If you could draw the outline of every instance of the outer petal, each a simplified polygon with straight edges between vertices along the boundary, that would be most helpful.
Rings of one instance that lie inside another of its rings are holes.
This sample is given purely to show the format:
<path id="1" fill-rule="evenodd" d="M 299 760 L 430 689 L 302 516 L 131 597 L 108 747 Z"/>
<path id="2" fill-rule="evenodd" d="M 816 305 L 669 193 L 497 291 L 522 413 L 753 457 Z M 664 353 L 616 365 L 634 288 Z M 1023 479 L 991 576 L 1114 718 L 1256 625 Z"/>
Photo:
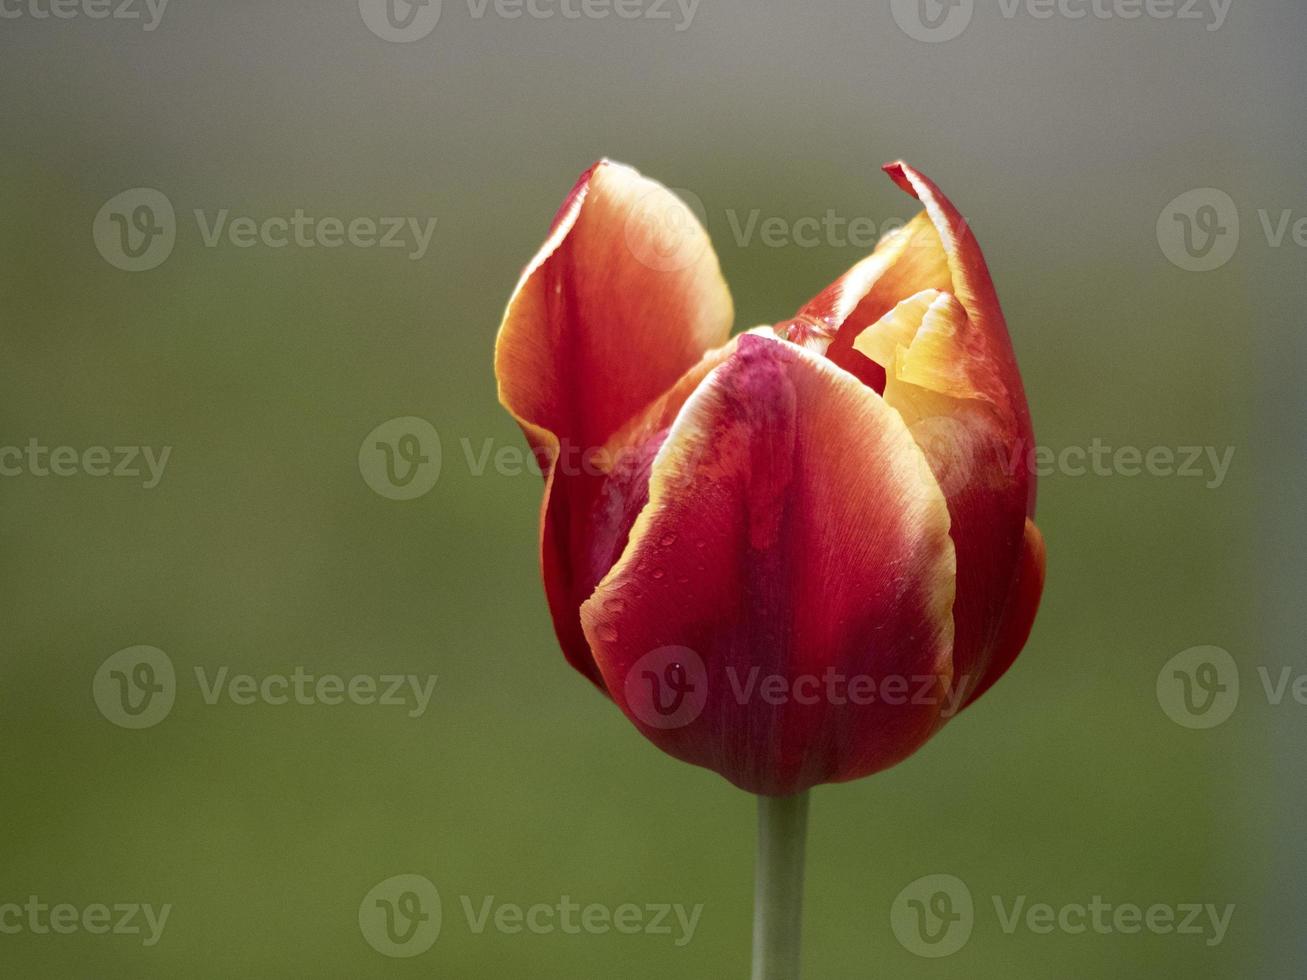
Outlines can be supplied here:
<path id="1" fill-rule="evenodd" d="M 1035 485 L 1025 461 L 1033 439 L 1026 398 L 999 303 L 983 255 L 966 221 L 932 182 L 902 162 L 885 167 L 892 179 L 924 203 L 926 210 L 808 305 L 801 317 L 825 317 L 829 357 L 865 379 L 883 371 L 885 382 L 873 385 L 902 414 L 924 451 L 949 503 L 958 562 L 954 660 L 958 685 L 967 684 L 977 697 L 1011 664 L 1019 649 L 1011 650 L 1012 616 L 1020 616 L 1012 598 L 1019 575 L 1037 603 L 1043 577 L 1024 573 L 1032 558 L 1025 525 L 1034 508 Z"/>
<path id="2" fill-rule="evenodd" d="M 957 597 L 953 611 L 956 629 L 954 660 L 958 686 L 978 695 L 986 686 L 1020 559 L 1026 518 L 1024 454 L 1013 455 L 1014 420 L 1001 408 L 1004 393 L 984 359 L 971 357 L 966 347 L 976 333 L 959 301 L 950 294 L 930 290 L 906 300 L 856 339 L 855 350 L 886 364 L 885 401 L 901 415 L 924 452 L 936 481 L 948 500 L 958 559 Z"/>
<path id="3" fill-rule="evenodd" d="M 1015 582 L 1009 597 L 1008 609 L 987 672 L 971 696 L 971 700 L 978 698 L 1007 671 L 1026 644 L 1040 603 L 1045 577 L 1046 554 L 1043 538 L 1033 521 L 1026 519 L 1023 544 Z"/>
<path id="4" fill-rule="evenodd" d="M 886 172 L 903 189 L 921 201 L 938 234 L 947 257 L 952 285 L 950 290 L 958 299 L 966 313 L 972 329 L 968 342 L 971 359 L 984 362 L 983 370 L 998 378 L 1005 396 L 1005 408 L 1011 415 L 1015 424 L 1014 436 L 1027 448 L 1033 446 L 1033 437 L 1026 397 L 1005 321 L 986 261 L 969 225 L 952 203 L 933 182 L 901 160 L 885 167 Z M 1028 510 L 1033 515 L 1034 487 L 1031 480 Z"/>
<path id="5" fill-rule="evenodd" d="M 852 376 L 792 343 L 746 335 L 729 361 L 714 371 L 687 402 L 655 460 L 648 502 L 620 559 L 582 608 L 582 621 L 610 694 L 646 736 L 677 758 L 714 769 L 748 791 L 780 796 L 823 782 L 855 779 L 895 764 L 920 746 L 947 715 L 955 564 L 945 501 L 921 476 L 926 463 L 900 416 Z M 865 677 L 856 700 L 848 684 Z M 682 692 L 676 707 L 663 694 Z M 866 703 L 867 683 L 874 685 L 873 703 Z M 894 678 L 913 686 L 904 696 Z"/>
<path id="6" fill-rule="evenodd" d="M 577 608 L 623 548 L 660 435 L 634 445 L 610 446 L 611 438 L 694 367 L 706 351 L 727 341 L 733 316 L 731 301 L 707 235 L 689 210 L 664 187 L 617 163 L 602 161 L 583 174 L 555 218 L 548 240 L 526 269 L 508 305 L 496 345 L 496 369 L 501 401 L 518 421 L 547 470 L 541 525 L 541 560 L 548 598 L 561 645 L 573 666 L 600 682 L 577 619 Z"/>

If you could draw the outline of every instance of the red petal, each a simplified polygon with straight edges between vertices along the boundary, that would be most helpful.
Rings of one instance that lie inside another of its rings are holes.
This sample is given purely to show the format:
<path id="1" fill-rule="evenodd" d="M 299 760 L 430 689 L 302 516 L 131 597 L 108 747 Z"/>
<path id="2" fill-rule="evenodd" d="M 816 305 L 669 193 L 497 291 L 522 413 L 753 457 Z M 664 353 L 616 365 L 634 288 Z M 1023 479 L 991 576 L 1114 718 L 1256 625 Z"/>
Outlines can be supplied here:
<path id="1" fill-rule="evenodd" d="M 509 303 L 495 349 L 501 403 L 518 419 L 534 450 L 549 467 L 542 513 L 541 560 L 548 598 L 561 644 L 571 662 L 598 683 L 599 679 L 577 619 L 577 608 L 622 549 L 658 438 L 612 448 L 627 450 L 616 466 L 594 454 L 679 380 L 709 350 L 727 341 L 733 316 L 731 301 L 706 234 L 686 206 L 662 186 L 621 165 L 603 160 L 582 175 L 554 219 L 548 240 L 528 266 Z"/>
<path id="2" fill-rule="evenodd" d="M 1024 389 L 999 301 L 985 259 L 970 226 L 952 203 L 933 182 L 904 162 L 900 161 L 884 167 L 885 171 L 901 188 L 921 201 L 938 234 L 948 262 L 953 293 L 966 311 L 973 333 L 972 344 L 988 364 L 987 369 L 999 378 L 1005 397 L 1004 408 L 1011 413 L 1016 425 L 1015 437 L 1026 449 L 1033 446 L 1033 435 Z M 1034 486 L 1031 480 L 1028 510 L 1033 516 Z"/>
<path id="3" fill-rule="evenodd" d="M 714 769 L 748 791 L 781 795 L 824 782 L 856 778 L 895 764 L 920 746 L 939 725 L 948 705 L 939 694 L 950 681 L 954 558 L 946 505 L 903 421 L 879 396 L 827 361 L 790 343 L 746 334 L 728 362 L 711 374 L 686 404 L 654 464 L 649 503 L 638 519 L 624 554 L 582 608 L 582 622 L 610 694 L 646 736 L 675 757 Z M 886 681 L 898 677 L 915 684 L 910 703 L 854 703 L 825 696 L 830 676 Z M 655 683 L 693 688 L 669 716 L 654 706 Z M 767 675 L 779 676 L 794 697 L 777 704 L 757 687 Z M 822 687 L 815 703 L 804 703 L 812 684 Z"/>
<path id="4" fill-rule="evenodd" d="M 1040 532 L 1031 520 L 1026 520 L 1023 545 L 1016 578 L 1010 597 L 1002 628 L 986 674 L 971 696 L 972 701 L 978 698 L 1008 670 L 1026 644 L 1040 603 L 1045 577 L 1046 555 L 1044 541 Z"/>
<path id="5" fill-rule="evenodd" d="M 885 399 L 902 414 L 926 455 L 949 504 L 958 565 L 954 670 L 973 687 L 989 679 L 1005 656 L 1004 670 L 1018 651 L 1000 650 L 1005 615 L 1020 567 L 1026 519 L 1034 510 L 1034 479 L 1024 463 L 1033 438 L 1024 391 L 1002 313 L 983 255 L 967 223 L 935 185 L 904 163 L 887 166 L 891 178 L 924 203 L 927 210 L 899 232 L 887 237 L 876 251 L 815 299 L 801 316 L 825 316 L 830 331 L 829 358 L 845 366 L 859 356 L 886 369 Z"/>

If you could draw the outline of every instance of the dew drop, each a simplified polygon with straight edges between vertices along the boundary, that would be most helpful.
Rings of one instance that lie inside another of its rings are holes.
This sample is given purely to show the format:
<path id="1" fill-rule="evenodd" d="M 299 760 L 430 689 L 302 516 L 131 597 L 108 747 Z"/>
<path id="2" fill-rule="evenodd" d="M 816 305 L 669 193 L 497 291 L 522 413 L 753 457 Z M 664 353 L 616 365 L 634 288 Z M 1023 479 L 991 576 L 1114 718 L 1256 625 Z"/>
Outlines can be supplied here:
<path id="1" fill-rule="evenodd" d="M 663 547 L 670 547 L 675 543 L 676 539 L 675 533 L 669 532 L 662 536 L 659 543 Z"/>
<path id="2" fill-rule="evenodd" d="M 652 577 L 656 580 L 659 580 L 665 577 L 665 570 L 661 568 L 655 568 L 652 573 Z"/>

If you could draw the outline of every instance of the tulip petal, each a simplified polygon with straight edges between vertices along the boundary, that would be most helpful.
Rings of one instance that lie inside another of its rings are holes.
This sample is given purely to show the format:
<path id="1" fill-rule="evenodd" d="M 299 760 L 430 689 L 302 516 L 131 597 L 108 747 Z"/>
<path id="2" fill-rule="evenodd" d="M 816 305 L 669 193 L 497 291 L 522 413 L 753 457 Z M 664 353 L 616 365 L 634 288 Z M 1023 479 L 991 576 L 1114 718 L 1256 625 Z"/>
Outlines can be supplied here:
<path id="1" fill-rule="evenodd" d="M 828 361 L 790 342 L 746 334 L 729 360 L 712 372 L 685 404 L 654 462 L 647 503 L 621 557 L 581 609 L 581 619 L 609 693 L 647 738 L 678 758 L 716 770 L 748 791 L 782 796 L 819 783 L 857 778 L 895 764 L 920 746 L 942 722 L 950 678 L 955 562 L 946 503 L 904 421 L 877 394 Z M 932 696 L 864 703 L 829 695 L 831 676 L 912 683 Z M 664 680 L 690 694 L 674 708 L 683 715 L 667 725 L 657 685 Z M 777 703 L 759 687 L 770 674 L 782 678 L 789 696 Z"/>
<path id="2" fill-rule="evenodd" d="M 601 447 L 612 433 L 679 379 L 705 352 L 726 342 L 733 319 L 732 303 L 708 236 L 687 206 L 663 186 L 620 164 L 602 160 L 583 174 L 556 217 L 547 242 L 528 265 L 508 305 L 496 344 L 496 370 L 502 403 L 526 427 L 543 430 L 586 447 Z"/>
<path id="3" fill-rule="evenodd" d="M 939 234 L 927 215 L 923 212 L 903 227 L 886 235 L 871 255 L 861 261 L 805 305 L 797 317 L 802 321 L 823 325 L 832 340 L 839 334 L 838 346 L 847 349 L 859 331 L 880 319 L 903 298 L 927 289 L 947 290 L 951 288 L 951 271 Z"/>
<path id="4" fill-rule="evenodd" d="M 887 373 L 882 389 L 887 403 L 899 411 L 920 444 L 949 503 L 958 564 L 954 657 L 958 685 L 970 685 L 973 701 L 1018 653 L 1004 647 L 1005 616 L 1026 558 L 1025 518 L 1033 514 L 1036 483 L 1024 463 L 1033 438 L 1025 395 L 1003 316 L 983 256 L 967 223 L 934 184 L 904 163 L 885 168 L 895 182 L 922 201 L 927 210 L 822 295 L 841 298 L 831 307 L 834 333 L 827 356 L 846 367 L 860 359 L 874 362 Z"/>
<path id="5" fill-rule="evenodd" d="M 627 532 L 642 503 L 649 467 L 663 434 L 646 432 L 642 441 L 612 446 L 613 435 L 662 397 L 713 348 L 726 342 L 733 317 L 732 303 L 706 232 L 682 202 L 659 184 L 622 165 L 603 160 L 584 173 L 559 210 L 545 244 L 528 265 L 507 308 L 495 348 L 500 400 L 518 422 L 547 471 L 539 547 L 546 591 L 559 640 L 570 662 L 599 685 L 601 681 L 578 621 L 578 607 L 624 547 Z"/>
<path id="6" fill-rule="evenodd" d="M 998 382 L 992 390 L 1003 395 L 1001 407 L 1010 413 L 1015 423 L 1014 437 L 1027 448 L 1033 445 L 1033 435 L 1024 389 L 999 301 L 984 256 L 968 223 L 934 183 L 906 163 L 900 161 L 883 168 L 901 188 L 921 201 L 936 231 L 947 258 L 951 283 L 950 292 L 957 297 L 970 323 L 966 350 L 977 371 L 992 375 Z M 1027 508 L 1033 514 L 1034 492 L 1032 484 Z"/>
<path id="7" fill-rule="evenodd" d="M 1003 625 L 986 673 L 970 697 L 970 701 L 977 699 L 1006 673 L 1027 642 L 1040 604 L 1045 577 L 1046 555 L 1044 539 L 1032 520 L 1026 519 L 1022 552 Z"/>
<path id="8" fill-rule="evenodd" d="M 908 298 L 857 337 L 853 349 L 886 367 L 885 402 L 900 413 L 922 450 L 949 505 L 958 564 L 954 654 L 957 685 L 967 687 L 973 701 L 990 668 L 1021 553 L 1027 495 L 1021 454 L 1013 454 L 1015 422 L 1002 408 L 1007 394 L 983 357 L 974 357 L 968 346 L 976 333 L 959 301 L 949 293 L 928 290 Z"/>

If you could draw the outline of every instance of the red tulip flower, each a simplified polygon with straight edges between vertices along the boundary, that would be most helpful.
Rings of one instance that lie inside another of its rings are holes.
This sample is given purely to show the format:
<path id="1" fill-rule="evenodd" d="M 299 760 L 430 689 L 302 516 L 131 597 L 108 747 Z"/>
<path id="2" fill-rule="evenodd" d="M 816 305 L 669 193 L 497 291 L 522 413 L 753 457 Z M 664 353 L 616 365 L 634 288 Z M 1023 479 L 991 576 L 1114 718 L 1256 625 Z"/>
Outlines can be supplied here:
<path id="1" fill-rule="evenodd" d="M 507 308 L 495 351 L 500 395 L 546 469 L 539 550 L 549 607 L 564 654 L 658 747 L 761 796 L 762 824 L 755 976 L 797 977 L 798 915 L 807 788 L 866 776 L 902 761 L 1007 671 L 1028 638 L 1042 589 L 1045 547 L 1032 519 L 1036 485 L 1023 461 L 1034 442 L 1023 386 L 987 265 L 967 223 L 931 181 L 901 162 L 884 169 L 926 209 L 785 322 L 731 338 L 733 305 L 706 233 L 675 195 L 625 166 L 603 160 L 584 173 L 559 210 L 544 246 L 528 266 Z"/>
<path id="2" fill-rule="evenodd" d="M 705 232 L 671 192 L 624 166 L 604 160 L 581 175 L 508 305 L 495 352 L 501 398 L 547 468 L 540 545 L 546 591 L 559 640 L 570 662 L 614 701 L 647 738 L 675 757 L 715 770 L 751 793 L 780 796 L 877 772 L 906 758 L 1007 670 L 1027 639 L 1042 588 L 1045 548 L 1032 520 L 1036 486 L 1023 460 L 1034 441 L 1023 386 L 987 267 L 970 228 L 933 183 L 902 162 L 885 169 L 925 210 L 786 322 L 729 339 L 733 304 Z"/>

